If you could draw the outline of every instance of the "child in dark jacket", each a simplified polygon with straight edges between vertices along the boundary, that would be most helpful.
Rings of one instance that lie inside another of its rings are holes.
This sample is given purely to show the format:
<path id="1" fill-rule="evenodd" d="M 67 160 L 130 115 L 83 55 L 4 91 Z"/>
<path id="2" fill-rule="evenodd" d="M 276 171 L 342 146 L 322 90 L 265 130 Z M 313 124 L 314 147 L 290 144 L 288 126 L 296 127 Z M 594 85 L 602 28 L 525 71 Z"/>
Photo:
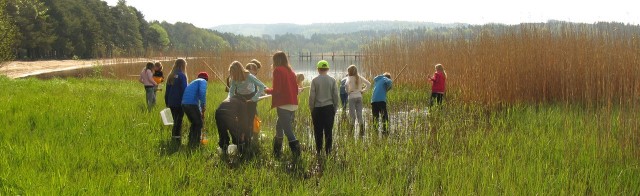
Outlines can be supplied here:
<path id="1" fill-rule="evenodd" d="M 174 124 L 172 128 L 172 138 L 175 143 L 181 143 L 181 130 L 184 114 L 184 112 L 181 105 L 184 92 L 187 86 L 187 76 L 185 75 L 187 62 L 183 59 L 177 59 L 174 64 L 173 68 L 168 76 L 165 94 L 165 104 L 171 111 Z"/>
<path id="2" fill-rule="evenodd" d="M 223 153 L 226 153 L 229 145 L 230 141 L 234 144 L 241 148 L 240 151 L 242 153 L 244 145 L 240 145 L 243 143 L 241 124 L 242 122 L 243 113 L 246 109 L 246 105 L 243 100 L 236 97 L 227 97 L 219 106 L 216 110 L 215 115 L 216 124 L 218 129 L 219 139 L 218 145 Z"/>
<path id="3" fill-rule="evenodd" d="M 388 134 L 388 127 L 389 119 L 386 105 L 387 99 L 387 93 L 392 87 L 392 82 L 390 73 L 386 72 L 384 74 L 376 76 L 374 79 L 374 87 L 371 101 L 374 126 L 375 130 L 378 130 L 379 124 L 379 120 L 380 114 L 382 114 L 383 126 L 383 134 Z"/>

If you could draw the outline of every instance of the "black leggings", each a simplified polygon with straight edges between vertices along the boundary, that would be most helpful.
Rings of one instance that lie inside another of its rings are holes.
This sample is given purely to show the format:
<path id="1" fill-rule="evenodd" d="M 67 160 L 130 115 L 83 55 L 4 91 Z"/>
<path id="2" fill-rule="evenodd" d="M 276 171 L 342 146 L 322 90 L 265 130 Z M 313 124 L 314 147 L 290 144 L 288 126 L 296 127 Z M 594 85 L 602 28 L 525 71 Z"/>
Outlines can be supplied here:
<path id="1" fill-rule="evenodd" d="M 187 117 L 191 124 L 189 136 L 189 145 L 196 146 L 194 145 L 199 145 L 200 141 L 201 133 L 201 131 L 203 127 L 202 115 L 200 111 L 200 109 L 198 105 L 189 105 L 183 104 L 182 106 Z"/>
<path id="2" fill-rule="evenodd" d="M 180 139 L 181 137 L 181 130 L 184 114 L 183 108 L 180 106 L 178 107 L 170 107 L 171 112 L 174 123 L 172 129 L 172 137 L 175 139 Z"/>
<path id="3" fill-rule="evenodd" d="M 321 152 L 323 145 L 323 137 L 324 135 L 325 148 L 326 154 L 330 153 L 332 146 L 332 130 L 334 123 L 335 109 L 333 105 L 327 105 L 329 106 L 317 107 L 313 108 L 312 115 L 312 119 L 314 127 L 314 134 L 316 146 L 316 152 L 319 153 Z"/>
<path id="4" fill-rule="evenodd" d="M 379 124 L 379 117 L 381 113 L 382 115 L 383 131 L 386 132 L 388 127 L 389 119 L 386 104 L 386 102 L 382 101 L 380 102 L 375 102 L 371 103 L 372 107 L 372 111 L 374 126 L 375 131 L 377 132 Z"/>
<path id="5" fill-rule="evenodd" d="M 438 105 L 440 105 L 442 103 L 444 96 L 444 94 L 440 93 L 438 93 L 432 92 L 430 101 L 429 106 L 433 106 L 434 99 L 436 100 Z"/>
<path id="6" fill-rule="evenodd" d="M 234 111 L 222 110 L 217 110 L 215 114 L 215 118 L 219 136 L 219 140 L 218 144 L 222 149 L 226 149 L 230 142 L 230 140 L 233 144 L 240 145 L 240 140 L 239 123 L 236 115 L 232 113 Z"/>

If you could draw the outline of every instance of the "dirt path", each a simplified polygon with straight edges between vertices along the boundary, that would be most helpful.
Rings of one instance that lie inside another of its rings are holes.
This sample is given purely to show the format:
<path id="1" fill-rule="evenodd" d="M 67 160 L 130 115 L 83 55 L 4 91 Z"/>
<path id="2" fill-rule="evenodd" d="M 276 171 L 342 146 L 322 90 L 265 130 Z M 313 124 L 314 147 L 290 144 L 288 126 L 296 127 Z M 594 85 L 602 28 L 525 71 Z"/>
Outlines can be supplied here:
<path id="1" fill-rule="evenodd" d="M 140 58 L 130 58 L 126 59 L 107 59 L 85 60 L 59 60 L 37 61 L 13 61 L 2 63 L 0 66 L 0 75 L 5 75 L 12 79 L 26 77 L 46 73 L 84 68 L 94 66 L 116 64 L 135 63 L 146 62 L 154 59 Z"/>

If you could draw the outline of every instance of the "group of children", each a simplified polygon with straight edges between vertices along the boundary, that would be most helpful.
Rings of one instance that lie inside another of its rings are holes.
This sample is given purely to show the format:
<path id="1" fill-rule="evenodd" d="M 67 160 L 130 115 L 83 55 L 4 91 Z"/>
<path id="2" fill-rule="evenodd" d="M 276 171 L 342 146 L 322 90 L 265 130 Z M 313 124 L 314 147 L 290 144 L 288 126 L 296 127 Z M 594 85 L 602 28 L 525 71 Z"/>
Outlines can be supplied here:
<path id="1" fill-rule="evenodd" d="M 227 152 L 227 148 L 232 144 L 236 145 L 241 152 L 248 147 L 253 138 L 254 125 L 257 103 L 263 95 L 271 96 L 271 107 L 276 109 L 278 118 L 276 124 L 273 145 L 273 153 L 277 158 L 282 154 L 283 138 L 287 136 L 288 144 L 295 158 L 301 154 L 300 144 L 293 131 L 293 124 L 298 106 L 298 95 L 305 88 L 301 85 L 304 75 L 296 75 L 288 62 L 288 58 L 284 52 L 278 51 L 273 56 L 273 79 L 271 88 L 267 87 L 255 76 L 261 67 L 261 63 L 255 59 L 244 66 L 238 61 L 232 62 L 228 69 L 229 75 L 227 82 L 228 96 L 218 107 L 215 112 L 215 118 L 219 136 L 218 144 L 222 152 Z M 337 82 L 335 78 L 328 75 L 330 67 L 329 62 L 321 59 L 316 66 L 319 75 L 311 80 L 308 105 L 311 111 L 317 155 L 320 156 L 323 150 L 327 155 L 332 151 L 334 118 L 339 106 L 344 110 L 349 106 L 349 124 L 353 132 L 356 119 L 360 127 L 361 135 L 365 133 L 364 120 L 362 116 L 363 103 L 362 96 L 372 85 L 368 80 L 358 74 L 357 66 L 353 65 L 348 67 L 346 77 Z M 189 146 L 199 146 L 206 108 L 206 90 L 209 77 L 206 72 L 200 72 L 195 80 L 187 84 L 186 68 L 187 62 L 183 59 L 177 59 L 167 79 L 165 95 L 165 103 L 171 110 L 174 123 L 172 131 L 173 141 L 179 144 L 181 140 L 181 133 L 182 119 L 185 113 L 191 124 L 189 138 Z M 387 92 L 392 89 L 391 73 L 386 72 L 374 78 L 373 91 L 371 102 L 375 128 L 379 126 L 379 117 L 382 116 L 383 133 L 388 133 L 389 118 L 386 106 L 387 98 Z M 436 73 L 428 79 L 433 82 L 432 91 L 432 100 L 442 103 L 446 76 L 442 65 L 438 64 L 436 68 Z M 147 95 L 147 102 L 151 108 L 155 101 L 149 98 L 150 91 L 154 93 L 157 86 L 164 78 L 158 82 L 146 79 L 153 77 L 153 66 L 148 65 L 141 74 L 140 81 L 144 84 Z M 162 69 L 161 65 L 154 70 L 161 73 Z"/>
<path id="2" fill-rule="evenodd" d="M 156 102 L 156 92 L 160 90 L 159 86 L 165 79 L 162 71 L 163 67 L 161 62 L 148 62 L 145 67 L 140 74 L 139 81 L 143 84 L 145 88 L 146 100 L 147 106 L 149 110 L 155 106 Z"/>

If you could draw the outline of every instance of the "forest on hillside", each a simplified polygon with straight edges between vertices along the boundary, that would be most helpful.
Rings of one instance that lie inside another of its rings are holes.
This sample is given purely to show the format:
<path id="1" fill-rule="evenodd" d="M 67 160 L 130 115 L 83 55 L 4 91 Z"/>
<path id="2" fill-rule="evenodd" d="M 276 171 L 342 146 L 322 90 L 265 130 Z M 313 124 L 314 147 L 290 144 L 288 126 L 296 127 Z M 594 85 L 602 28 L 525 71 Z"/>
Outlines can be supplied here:
<path id="1" fill-rule="evenodd" d="M 175 55 L 188 56 L 198 53 L 230 51 L 262 51 L 283 50 L 295 53 L 300 52 L 351 52 L 358 51 L 364 45 L 372 40 L 379 40 L 394 32 L 398 32 L 400 27 L 406 29 L 423 23 L 416 23 L 396 21 L 392 22 L 361 22 L 337 24 L 316 24 L 314 28 L 306 27 L 285 28 L 280 25 L 270 25 L 267 29 L 278 29 L 278 34 L 255 36 L 200 28 L 185 22 L 170 23 L 157 21 L 148 21 L 144 19 L 144 14 L 134 7 L 127 5 L 126 0 L 121 0 L 114 6 L 109 6 L 106 2 L 99 0 L 0 0 L 0 28 L 2 32 L 0 43 L 0 61 L 13 59 L 22 60 L 61 59 L 79 59 Z M 336 31 L 332 32 L 316 31 L 325 28 L 332 25 Z M 250 25 L 245 29 L 252 29 Z"/>
<path id="2" fill-rule="evenodd" d="M 495 24 L 477 25 L 455 24 L 442 24 L 423 22 L 383 21 L 372 21 L 330 24 L 295 25 L 289 24 L 255 25 L 228 25 L 227 31 L 200 28 L 185 22 L 172 23 L 145 20 L 144 14 L 134 7 L 127 5 L 126 0 L 121 0 L 114 6 L 109 6 L 106 2 L 99 0 L 0 0 L 0 52 L 0 62 L 9 60 L 78 59 L 132 57 L 191 56 L 229 51 L 238 52 L 246 52 L 283 50 L 292 53 L 349 53 L 360 52 L 370 44 L 391 41 L 398 37 L 418 41 L 426 36 L 449 39 L 453 36 L 464 36 L 471 40 L 479 28 L 497 26 L 527 26 L 531 24 L 509 25 Z M 639 26 L 617 23 L 584 24 L 588 28 L 615 28 L 626 31 L 635 31 Z M 264 34 L 259 36 L 243 34 L 257 29 Z M 561 21 L 550 21 L 545 24 L 565 23 Z M 503 32 L 496 31 L 490 33 L 499 34 Z"/>
<path id="3" fill-rule="evenodd" d="M 338 23 L 316 23 L 303 25 L 286 23 L 274 24 L 239 24 L 221 25 L 211 28 L 211 29 L 222 32 L 228 32 L 241 35 L 252 36 L 259 36 L 268 38 L 276 35 L 291 34 L 297 34 L 302 35 L 308 38 L 315 34 L 343 34 L 372 31 L 398 31 L 410 29 L 427 28 L 442 28 L 440 27 L 452 28 L 468 26 L 468 24 L 458 23 L 445 24 L 441 23 L 425 22 L 399 21 L 380 21 L 362 21 Z"/>

